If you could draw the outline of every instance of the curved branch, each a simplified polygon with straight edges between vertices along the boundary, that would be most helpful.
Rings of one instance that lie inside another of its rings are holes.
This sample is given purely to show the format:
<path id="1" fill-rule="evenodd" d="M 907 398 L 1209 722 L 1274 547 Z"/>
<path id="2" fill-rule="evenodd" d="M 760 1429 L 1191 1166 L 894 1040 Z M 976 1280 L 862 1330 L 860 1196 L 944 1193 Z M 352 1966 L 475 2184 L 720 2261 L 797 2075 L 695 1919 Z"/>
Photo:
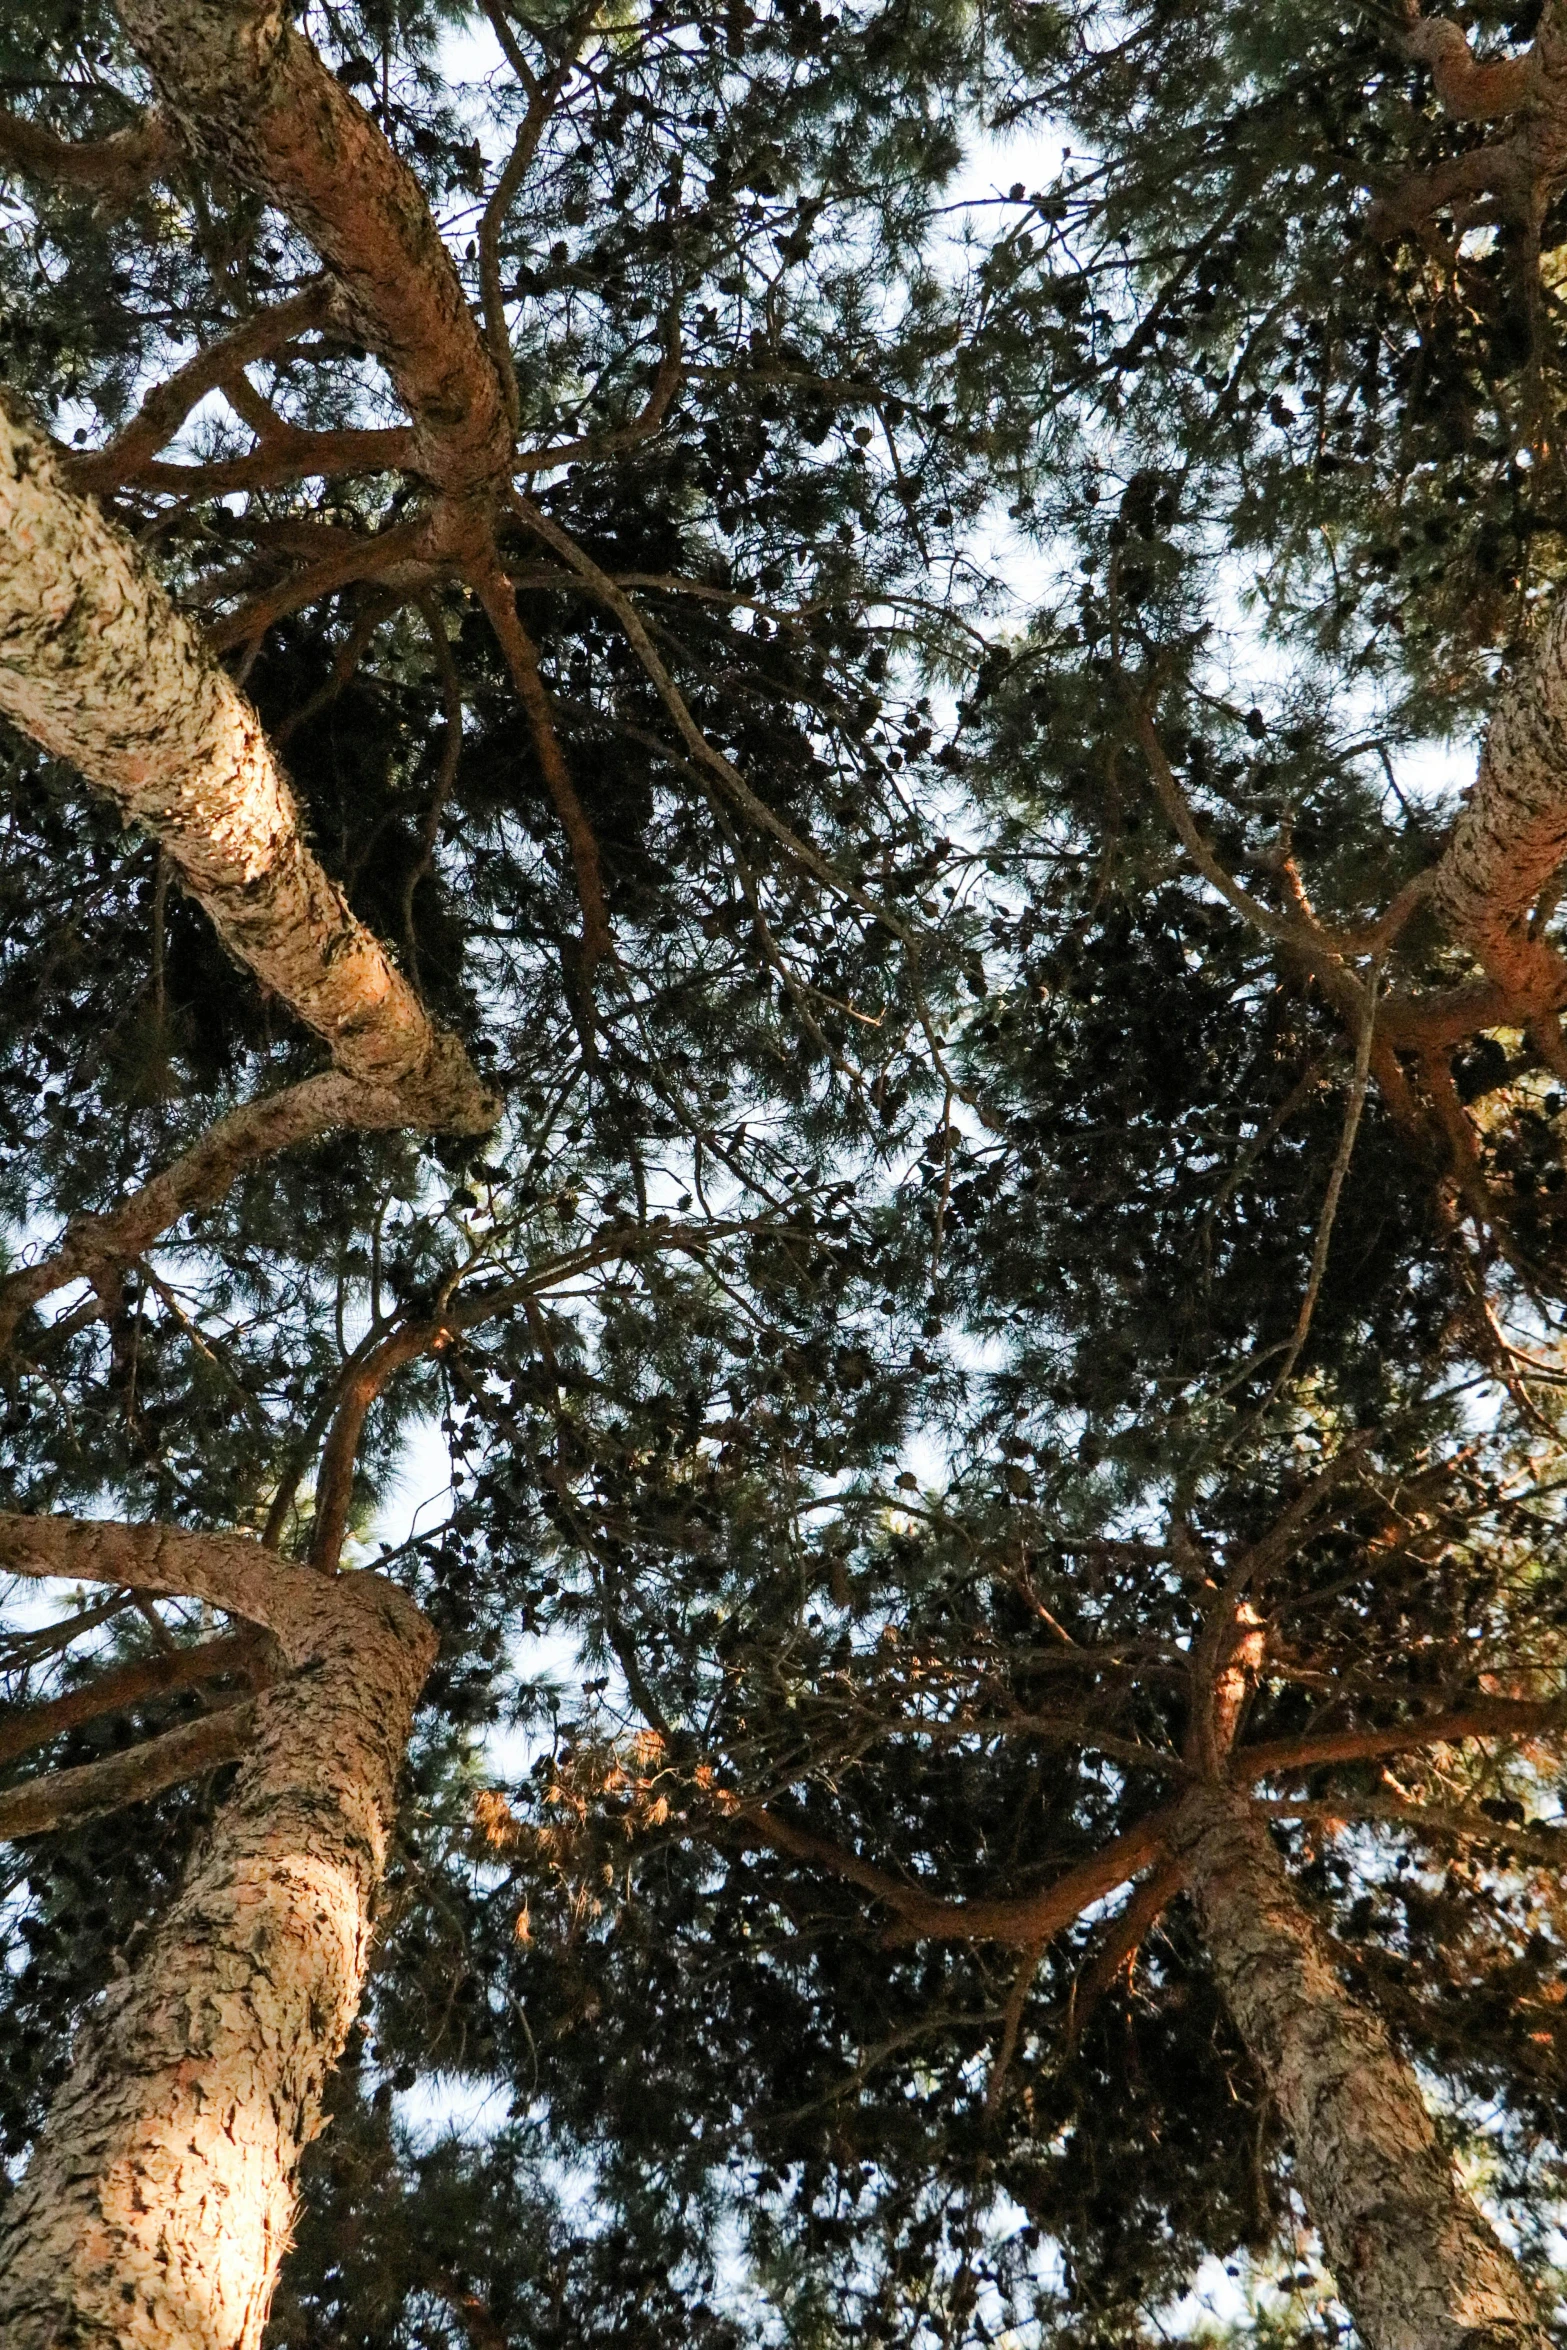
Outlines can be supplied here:
<path id="1" fill-rule="evenodd" d="M 685 372 L 677 318 L 666 320 L 664 352 L 642 411 L 626 425 L 521 454 L 513 460 L 514 475 L 529 475 L 578 462 L 592 462 L 637 446 L 653 436 L 660 428 Z M 634 578 L 619 585 L 665 584 L 662 580 Z M 687 592 L 703 592 L 695 587 Z"/>
<path id="2" fill-rule="evenodd" d="M 108 202 L 126 209 L 167 171 L 178 150 L 167 121 L 155 111 L 134 126 L 99 140 L 75 141 L 62 138 L 39 125 L 8 113 L 0 114 L 0 163 L 44 181 L 90 190 Z"/>
<path id="3" fill-rule="evenodd" d="M 52 754 L 69 760 L 131 820 L 159 839 L 230 950 L 326 1042 L 343 1074 L 398 1093 L 410 1124 L 478 1133 L 494 1123 L 495 1110 L 456 1040 L 434 1029 L 418 999 L 306 846 L 298 812 L 253 711 L 170 602 L 132 545 L 86 501 L 65 490 L 45 436 L 0 406 L 0 708 Z"/>
<path id="4" fill-rule="evenodd" d="M 790 1857 L 807 1861 L 869 1892 L 900 1919 L 889 1940 L 923 1939 L 992 1940 L 1024 1946 L 1045 1942 L 1161 1854 L 1174 1811 L 1156 1812 L 1035 1894 L 1014 1898 L 947 1902 L 875 1867 L 851 1851 L 795 1825 L 764 1806 L 744 1806 L 737 1817 Z"/>
<path id="5" fill-rule="evenodd" d="M 0 1511 L 0 1571 L 36 1578 L 106 1583 L 153 1596 L 196 1598 L 275 1633 L 291 1666 L 306 1662 L 324 1630 L 341 1635 L 340 1609 L 356 1604 L 381 1605 L 404 1638 L 404 1619 L 417 1620 L 411 1604 L 400 1592 L 371 1575 L 331 1578 L 284 1563 L 254 1539 L 234 1534 L 192 1532 L 164 1525 L 85 1520 L 63 1515 L 36 1517 Z"/>
<path id="6" fill-rule="evenodd" d="M 339 1565 L 350 1505 L 358 1450 L 368 1409 L 394 1371 L 444 1342 L 446 1327 L 440 1320 L 410 1323 L 392 1333 L 353 1369 L 340 1394 L 317 1478 L 311 1561 L 315 1568 L 334 1574 Z"/>
<path id="7" fill-rule="evenodd" d="M 1416 18 L 1405 34 L 1402 45 L 1409 56 L 1428 65 L 1445 111 L 1456 120 L 1487 120 L 1516 111 L 1528 94 L 1535 72 L 1529 55 L 1489 62 L 1477 62 L 1462 28 L 1450 19 Z"/>
<path id="8" fill-rule="evenodd" d="M 293 340 L 300 334 L 330 323 L 335 295 L 324 278 L 270 308 L 263 309 L 202 350 L 148 393 L 134 417 L 104 449 L 66 457 L 62 466 L 69 484 L 81 490 L 108 490 L 135 479 L 151 459 L 173 439 L 193 408 L 228 377 Z"/>
<path id="9" fill-rule="evenodd" d="M 182 1217 L 221 1200 L 245 1166 L 342 1126 L 365 1130 L 397 1127 L 405 1116 L 400 1098 L 388 1090 L 366 1087 L 334 1070 L 242 1107 L 220 1120 L 189 1150 L 110 1211 L 73 1218 L 50 1255 L 0 1280 L 0 1355 L 7 1351 L 22 1315 L 52 1293 L 78 1279 L 95 1280 L 133 1260 Z"/>

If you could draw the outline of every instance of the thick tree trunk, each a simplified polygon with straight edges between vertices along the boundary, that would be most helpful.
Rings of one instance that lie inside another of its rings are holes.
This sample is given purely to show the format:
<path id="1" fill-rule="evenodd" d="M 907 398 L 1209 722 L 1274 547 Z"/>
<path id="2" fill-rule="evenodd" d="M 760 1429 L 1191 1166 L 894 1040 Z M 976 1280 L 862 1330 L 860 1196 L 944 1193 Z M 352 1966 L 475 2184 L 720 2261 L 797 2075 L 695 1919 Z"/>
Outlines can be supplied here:
<path id="1" fill-rule="evenodd" d="M 1209 1955 L 1230 2010 L 1291 2135 L 1301 2193 L 1322 2239 L 1338 2290 L 1369 2350 L 1543 2350 L 1547 2337 L 1518 2270 L 1460 2183 L 1439 2141 L 1411 2068 L 1398 2056 L 1382 2024 L 1348 1997 L 1325 1944 L 1296 1899 L 1261 1817 L 1236 1790 L 1208 1785 L 1186 1800 L 1171 1841 L 1198 1907 Z"/>
<path id="2" fill-rule="evenodd" d="M 492 1125 L 496 1111 L 455 1039 L 434 1029 L 420 1001 L 306 846 L 299 813 L 254 712 L 168 599 L 129 540 L 63 484 L 50 444 L 35 428 L 0 404 L 0 709 L 53 754 L 65 759 L 161 842 L 229 947 L 327 1043 L 339 1070 L 366 1087 L 397 1093 L 409 1123 L 475 1133 Z"/>
<path id="3" fill-rule="evenodd" d="M 331 1578 L 283 1566 L 253 1543 L 143 1529 L 0 1518 L 0 1565 L 25 1572 L 81 1575 L 205 1597 L 270 1626 L 290 1671 L 258 1700 L 256 1742 L 188 1880 L 134 1975 L 112 1988 L 90 2021 L 0 2236 L 0 2338 L 8 2350 L 256 2350 L 289 2233 L 298 2160 L 317 2127 L 322 2091 L 358 2007 L 398 1768 L 434 1640 L 406 1596 L 371 1574 Z"/>
<path id="4" fill-rule="evenodd" d="M 1477 777 L 1436 870 L 1432 903 L 1454 938 L 1474 953 L 1515 1004 L 1538 1018 L 1567 1005 L 1567 963 L 1543 938 L 1531 934 L 1531 916 L 1567 854 L 1567 605 L 1560 603 L 1529 658 L 1505 689 L 1488 731 Z"/>

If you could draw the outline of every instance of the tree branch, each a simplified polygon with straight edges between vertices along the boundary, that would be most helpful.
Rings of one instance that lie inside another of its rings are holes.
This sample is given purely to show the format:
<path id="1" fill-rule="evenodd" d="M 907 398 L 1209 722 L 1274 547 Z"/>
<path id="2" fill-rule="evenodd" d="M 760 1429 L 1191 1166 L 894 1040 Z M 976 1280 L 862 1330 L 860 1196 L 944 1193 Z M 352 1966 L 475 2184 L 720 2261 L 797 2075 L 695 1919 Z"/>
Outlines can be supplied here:
<path id="1" fill-rule="evenodd" d="M 480 282 L 489 352 L 498 374 L 513 439 L 521 426 L 521 406 L 507 323 L 500 267 L 500 239 L 506 217 L 536 153 L 542 135 L 570 69 L 570 58 L 557 63 L 542 81 L 535 79 L 510 154 L 483 212 L 478 239 Z"/>
<path id="2" fill-rule="evenodd" d="M 470 575 L 503 653 L 528 722 L 541 772 L 569 845 L 582 921 L 579 979 L 585 989 L 597 964 L 614 950 L 604 898 L 599 849 L 563 755 L 538 667 L 537 651 L 517 612 L 515 591 L 495 561 L 477 567 Z"/>
<path id="3" fill-rule="evenodd" d="M 66 457 L 62 466 L 70 486 L 83 491 L 109 490 L 135 479 L 151 459 L 174 438 L 192 409 L 229 376 L 294 340 L 298 335 L 330 323 L 335 298 L 330 283 L 321 278 L 280 303 L 256 313 L 207 346 L 148 393 L 134 417 L 104 449 Z"/>
<path id="4" fill-rule="evenodd" d="M 85 1765 L 49 1773 L 16 1788 L 0 1790 L 0 1839 L 7 1840 L 53 1832 L 147 1799 L 180 1782 L 236 1760 L 249 1748 L 256 1724 L 255 1703 L 243 1701 L 162 1734 L 128 1750 Z"/>
<path id="5" fill-rule="evenodd" d="M 278 620 L 358 581 L 381 578 L 401 564 L 416 563 L 429 546 L 430 534 L 428 518 L 421 517 L 348 542 L 208 627 L 205 640 L 217 654 L 256 639 Z M 429 577 L 427 567 L 421 563 L 414 577 L 422 586 Z"/>
<path id="6" fill-rule="evenodd" d="M 901 1923 L 889 1937 L 894 1940 L 922 1939 L 993 1940 L 1025 1946 L 1046 1941 L 1160 1854 L 1173 1812 L 1156 1812 L 1035 1894 L 1014 1898 L 946 1902 L 875 1867 L 848 1850 L 793 1824 L 765 1806 L 745 1806 L 737 1816 L 785 1854 L 810 1863 L 859 1886 L 896 1914 Z"/>
<path id="7" fill-rule="evenodd" d="M 1530 1701 L 1480 1698 L 1454 1710 L 1385 1727 L 1324 1734 L 1236 1749 L 1233 1774 L 1246 1784 L 1287 1771 L 1307 1770 L 1332 1763 L 1368 1760 L 1440 1744 L 1456 1744 L 1472 1738 L 1516 1739 L 1537 1736 L 1567 1727 L 1567 1701 Z"/>
<path id="8" fill-rule="evenodd" d="M 8 113 L 0 114 L 0 162 L 33 177 L 61 185 L 89 190 L 122 209 L 134 203 L 156 179 L 164 175 L 178 151 L 168 123 L 156 110 L 133 126 L 100 140 L 75 141 L 62 138 L 37 124 Z"/>
<path id="9" fill-rule="evenodd" d="M 249 1164 L 343 1126 L 367 1130 L 400 1126 L 405 1115 L 401 1100 L 389 1090 L 370 1088 L 334 1070 L 244 1106 L 216 1122 L 194 1146 L 109 1212 L 73 1217 L 57 1246 L 43 1259 L 0 1280 L 0 1355 L 9 1347 L 21 1316 L 51 1293 L 78 1279 L 92 1280 L 135 1259 L 183 1216 L 217 1203 Z"/>
<path id="10" fill-rule="evenodd" d="M 1072 2006 L 1072 2032 L 1079 2038 L 1090 2014 L 1123 1971 L 1130 1969 L 1141 1945 L 1160 1916 L 1184 1885 L 1184 1870 L 1178 1862 L 1168 1860 L 1154 1869 L 1135 1889 L 1119 1913 L 1107 1923 L 1101 1942 L 1078 1982 Z"/>
<path id="11" fill-rule="evenodd" d="M 318 1471 L 310 1561 L 313 1567 L 328 1573 L 337 1572 L 345 1533 L 359 1444 L 369 1407 L 395 1370 L 445 1342 L 446 1326 L 440 1319 L 407 1323 L 393 1332 L 356 1365 L 343 1385 Z"/>
<path id="12" fill-rule="evenodd" d="M 286 485 L 311 477 L 337 479 L 348 475 L 411 470 L 414 451 L 413 434 L 408 426 L 291 433 L 242 457 L 201 463 L 146 461 L 128 479 L 114 475 L 107 451 L 70 461 L 70 477 L 78 487 L 102 493 L 121 489 L 174 495 L 188 504 L 224 495 Z"/>
<path id="13" fill-rule="evenodd" d="M 1420 1834 L 1505 1847 L 1559 1870 L 1567 1863 L 1567 1831 L 1538 1823 L 1511 1823 L 1463 1806 L 1430 1805 L 1393 1798 L 1350 1794 L 1339 1800 L 1254 1799 L 1255 1807 L 1273 1817 L 1323 1820 L 1324 1824 L 1373 1821 L 1408 1827 Z"/>
<path id="14" fill-rule="evenodd" d="M 245 1676 L 255 1686 L 264 1676 L 264 1649 L 254 1633 L 250 1631 L 137 1659 L 53 1700 L 0 1717 L 0 1766 L 85 1723 L 142 1702 L 147 1698 L 237 1674 Z"/>
<path id="15" fill-rule="evenodd" d="M 578 462 L 593 462 L 643 443 L 659 430 L 685 372 L 677 318 L 672 314 L 665 325 L 665 348 L 647 400 L 639 415 L 626 425 L 521 454 L 513 460 L 515 475 L 529 475 Z M 660 580 L 634 579 L 630 584 L 667 584 Z M 701 593 L 697 587 L 686 592 Z"/>
<path id="16" fill-rule="evenodd" d="M 164 102 L 196 153 L 281 210 L 312 243 L 337 280 L 357 333 L 386 367 L 414 426 L 416 467 L 459 506 L 489 498 L 506 479 L 512 443 L 501 386 L 417 177 L 282 9 L 260 0 L 214 9 L 203 0 L 120 0 L 119 15 Z"/>
<path id="17" fill-rule="evenodd" d="M 434 1030 L 420 1002 L 306 846 L 296 806 L 251 709 L 173 607 L 135 549 L 95 508 L 63 487 L 47 440 L 15 414 L 0 407 L 0 707 L 50 752 L 69 761 L 162 844 L 230 950 L 325 1041 L 345 1075 L 399 1093 L 410 1124 L 477 1133 L 492 1124 L 496 1111 L 455 1039 Z"/>

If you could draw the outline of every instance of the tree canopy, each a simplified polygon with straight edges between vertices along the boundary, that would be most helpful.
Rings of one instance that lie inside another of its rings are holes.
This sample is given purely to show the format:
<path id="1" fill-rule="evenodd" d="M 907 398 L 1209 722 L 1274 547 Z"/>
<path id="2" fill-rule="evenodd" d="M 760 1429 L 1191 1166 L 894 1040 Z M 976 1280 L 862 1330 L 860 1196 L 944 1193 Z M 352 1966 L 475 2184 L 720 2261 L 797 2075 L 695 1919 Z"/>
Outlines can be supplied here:
<path id="1" fill-rule="evenodd" d="M 227 1838 L 325 1800 L 282 1781 L 355 1676 L 339 1605 L 416 1604 L 436 1641 L 393 1806 L 401 1664 L 372 1691 L 358 1958 L 299 2098 L 327 2097 L 279 2285 L 247 2283 L 243 2339 L 301 2346 L 773 2340 L 815 2345 L 1198 2340 L 1532 2343 L 1560 2332 L 1562 1455 L 1567 972 L 1553 920 L 1567 821 L 1558 15 L 1065 4 L 320 7 L 24 0 L 0 27 L 4 864 L 0 877 L 0 1303 L 6 1464 L 0 2129 L 13 2212 L 34 2213 L 89 2075 L 226 1868 Z M 1382 2085 L 1410 2201 L 1358 2260 L 1354 2126 L 1305 2061 L 1302 2017 Z M 402 1477 L 437 1432 L 450 1486 L 412 1519 Z M 136 2272 L 124 2291 L 153 2339 L 174 2287 Z M 1468 2248 L 1411 2285 L 1427 2234 Z M 1228 2265 L 1217 2319 L 1184 2298 Z M 278 2155 L 284 2209 L 309 2118 Z"/>

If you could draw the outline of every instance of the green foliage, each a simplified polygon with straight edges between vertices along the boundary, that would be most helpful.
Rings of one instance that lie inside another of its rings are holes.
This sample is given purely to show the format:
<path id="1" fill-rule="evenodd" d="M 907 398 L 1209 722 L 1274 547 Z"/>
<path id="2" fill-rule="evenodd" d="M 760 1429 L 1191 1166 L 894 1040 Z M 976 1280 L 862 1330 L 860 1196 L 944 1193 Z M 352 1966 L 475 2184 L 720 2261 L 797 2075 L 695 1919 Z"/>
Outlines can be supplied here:
<path id="1" fill-rule="evenodd" d="M 499 245 L 527 442 L 591 445 L 541 476 L 540 507 L 633 592 L 698 721 L 766 811 L 740 811 L 689 758 L 622 631 L 519 525 L 504 549 L 603 867 L 615 955 L 582 987 L 575 878 L 535 754 L 480 613 L 457 589 L 351 589 L 290 611 L 237 664 L 283 752 L 321 858 L 502 1092 L 503 1124 L 476 1150 L 342 1135 L 261 1165 L 134 1267 L 95 1319 L 72 1293 L 26 1323 L 5 1374 L 6 1501 L 255 1529 L 304 1550 L 321 1445 L 345 1375 L 378 1337 L 455 1296 L 471 1317 L 378 1397 L 359 1457 L 352 1558 L 369 1564 L 415 1426 L 440 1427 L 453 1487 L 388 1557 L 442 1635 L 419 1726 L 366 2021 L 335 2087 L 272 2337 L 280 2346 L 599 2341 L 981 2344 L 1011 2325 L 1082 2350 L 1154 2338 L 1205 2259 L 1302 2259 L 1288 2150 L 1178 1899 L 1129 1973 L 1098 1984 L 1087 1918 L 1018 1986 L 1018 1952 L 984 1941 L 898 1941 L 864 1887 L 768 1849 L 742 1817 L 764 1800 L 885 1872 L 955 1898 L 1030 1891 L 1147 1813 L 1186 1732 L 1181 1681 L 1211 1571 L 1261 1539 L 1326 1458 L 1358 1443 L 1356 1474 L 1256 1588 L 1273 1640 L 1247 1740 L 1559 1681 L 1566 1609 L 1553 1388 L 1498 1396 L 1486 1309 L 1552 1350 L 1562 1275 L 1563 1108 L 1525 1038 L 1481 1039 L 1455 1061 L 1495 1216 L 1475 1230 L 1432 1137 L 1371 1096 L 1305 1336 L 1293 1357 L 1354 1051 L 1321 989 L 1190 869 L 1146 786 L 1145 709 L 1215 853 L 1272 907 L 1293 864 L 1325 918 L 1366 919 L 1433 856 L 1444 811 L 1400 789 L 1408 749 L 1474 718 L 1561 566 L 1555 248 L 1535 301 L 1508 237 L 1470 239 L 1453 268 L 1365 235 L 1364 207 L 1462 140 L 1372 24 L 1331 9 L 1088 8 L 727 4 L 622 10 L 554 111 Z M 159 867 L 59 770 L 12 742 L 0 903 L 0 1200 L 15 1251 L 143 1181 L 229 1109 L 319 1065 Z M 1281 1823 L 1281 1847 L 1359 1994 L 1380 2004 L 1547 2275 L 1562 2136 L 1560 1896 L 1525 1850 Z M 5 368 L 67 440 L 112 436 L 159 374 L 316 267 L 287 225 L 186 170 L 124 212 L 18 183 L 0 243 Z M 220 1787 L 15 1849 L 0 1929 L 4 2155 L 21 2161 L 87 2003 L 137 1951 Z M 510 73 L 454 82 L 479 30 L 459 9 L 311 9 L 307 31 L 418 173 L 478 301 L 477 213 L 525 105 Z M 380 476 L 118 499 L 186 600 L 221 623 L 337 532 L 399 520 L 409 483 Z M 108 15 L 31 0 L 0 27 L 9 102 L 63 133 L 100 136 L 132 119 L 142 85 Z M 309 429 L 397 419 L 365 354 L 325 336 L 251 370 L 251 390 Z M 1032 124 L 1069 143 L 1059 174 L 947 216 L 964 151 Z M 27 1700 L 134 1646 L 122 1615 L 76 1641 L 21 1620 L 0 1661 Z M 1505 1827 L 1556 1802 L 1553 1759 L 1455 1758 L 1446 1792 Z M 973 563 L 999 502 L 1047 584 L 1025 626 Z M 1410 925 L 1386 984 L 1431 989 L 1467 975 L 1431 922 Z M 192 1710 L 186 1697 L 74 1732 L 43 1759 L 75 1763 Z M 1237 2339 L 1327 2339 L 1294 2289 L 1256 2294 Z M 250 436 L 223 410 L 191 426 L 185 461 L 241 460 Z M 676 330 L 683 380 L 656 431 L 631 434 Z M 1385 1794 L 1374 1762 L 1302 1799 Z"/>

